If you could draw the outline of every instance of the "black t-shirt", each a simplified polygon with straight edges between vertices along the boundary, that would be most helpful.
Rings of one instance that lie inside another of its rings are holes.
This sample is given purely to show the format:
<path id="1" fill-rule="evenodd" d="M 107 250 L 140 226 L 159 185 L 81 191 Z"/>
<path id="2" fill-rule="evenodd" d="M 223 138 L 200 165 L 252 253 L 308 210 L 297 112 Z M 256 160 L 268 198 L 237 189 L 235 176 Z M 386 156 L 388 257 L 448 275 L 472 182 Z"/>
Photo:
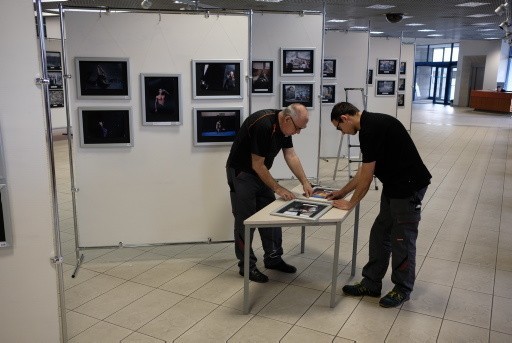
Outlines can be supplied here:
<path id="1" fill-rule="evenodd" d="M 291 136 L 285 137 L 281 131 L 278 122 L 278 114 L 281 110 L 269 109 L 256 111 L 245 120 L 240 129 L 231 148 L 226 167 L 232 167 L 238 172 L 242 171 L 254 174 L 256 174 L 252 167 L 252 162 L 251 153 L 265 158 L 264 163 L 268 170 L 271 168 L 275 157 L 281 149 L 292 148 L 293 145 Z"/>
<path id="2" fill-rule="evenodd" d="M 401 123 L 395 118 L 389 115 L 378 113 L 374 113 L 363 111 L 360 122 L 361 128 L 359 132 L 359 138 L 363 159 L 363 163 L 376 162 L 374 174 L 383 184 L 383 191 L 385 195 L 391 198 L 405 198 L 412 195 L 416 191 L 425 187 L 429 184 L 432 176 L 424 164 L 409 134 Z"/>

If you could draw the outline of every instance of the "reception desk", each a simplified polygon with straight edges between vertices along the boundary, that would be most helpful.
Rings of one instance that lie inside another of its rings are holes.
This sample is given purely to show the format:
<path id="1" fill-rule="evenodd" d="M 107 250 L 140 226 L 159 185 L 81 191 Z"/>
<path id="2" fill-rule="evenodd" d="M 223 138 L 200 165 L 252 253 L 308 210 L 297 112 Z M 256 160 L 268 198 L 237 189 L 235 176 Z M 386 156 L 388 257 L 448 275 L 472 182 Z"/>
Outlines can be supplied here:
<path id="1" fill-rule="evenodd" d="M 512 112 L 511 104 L 512 102 L 512 92 L 498 92 L 494 91 L 472 90 L 470 97 L 470 107 L 476 110 L 490 111 L 497 112 Z"/>

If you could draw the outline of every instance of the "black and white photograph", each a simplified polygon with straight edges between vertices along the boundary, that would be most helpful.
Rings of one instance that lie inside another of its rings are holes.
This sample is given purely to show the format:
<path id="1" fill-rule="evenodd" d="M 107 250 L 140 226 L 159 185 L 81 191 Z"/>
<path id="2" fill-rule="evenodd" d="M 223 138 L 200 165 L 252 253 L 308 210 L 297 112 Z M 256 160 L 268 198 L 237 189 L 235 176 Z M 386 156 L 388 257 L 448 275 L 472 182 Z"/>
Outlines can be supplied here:
<path id="1" fill-rule="evenodd" d="M 406 62 L 400 62 L 400 74 L 406 74 Z"/>
<path id="2" fill-rule="evenodd" d="M 398 83 L 398 91 L 405 91 L 405 87 L 406 79 L 404 78 L 399 78 Z"/>
<path id="3" fill-rule="evenodd" d="M 281 48 L 281 76 L 290 75 L 310 75 L 310 76 L 314 75 L 314 48 Z"/>
<path id="4" fill-rule="evenodd" d="M 94 58 L 78 57 L 76 60 L 77 90 L 79 99 L 130 99 L 129 80 L 129 66 L 128 59 L 124 58 Z"/>
<path id="5" fill-rule="evenodd" d="M 281 107 L 286 107 L 293 103 L 299 103 L 310 109 L 313 108 L 313 90 L 314 82 L 305 83 L 307 82 L 301 83 L 281 82 Z"/>
<path id="6" fill-rule="evenodd" d="M 51 90 L 49 91 L 50 97 L 50 106 L 53 107 L 64 107 L 64 95 L 63 90 Z"/>
<path id="7" fill-rule="evenodd" d="M 274 93 L 274 60 L 253 60 L 252 63 L 252 94 L 265 94 L 265 95 Z"/>
<path id="8" fill-rule="evenodd" d="M 193 82 L 193 99 L 229 99 L 231 98 L 242 99 L 242 81 L 243 75 L 241 74 L 242 68 L 242 60 L 192 60 Z"/>
<path id="9" fill-rule="evenodd" d="M 130 107 L 122 107 L 118 108 L 114 107 L 82 107 L 78 109 L 80 132 L 80 146 L 84 148 L 95 147 L 133 147 L 132 115 Z"/>
<path id="10" fill-rule="evenodd" d="M 333 208 L 331 204 L 327 202 L 304 200 L 299 199 L 295 199 L 287 202 L 282 206 L 269 214 L 273 215 L 280 216 L 298 219 L 304 219 L 313 221 L 317 220 L 330 209 Z"/>
<path id="11" fill-rule="evenodd" d="M 326 103 L 328 104 L 335 103 L 335 97 L 336 85 L 332 84 L 325 84 L 323 85 L 322 86 L 322 103 Z"/>
<path id="12" fill-rule="evenodd" d="M 398 107 L 402 107 L 406 104 L 404 104 L 405 98 L 405 94 L 401 93 L 400 95 L 400 92 L 397 96 L 397 105 Z"/>
<path id="13" fill-rule="evenodd" d="M 378 70 L 377 74 L 380 75 L 392 75 L 396 74 L 397 70 L 397 60 L 395 59 L 378 59 Z"/>
<path id="14" fill-rule="evenodd" d="M 182 125 L 180 90 L 181 75 L 155 74 L 141 74 L 142 106 L 142 125 Z"/>
<path id="15" fill-rule="evenodd" d="M 395 95 L 395 85 L 396 81 L 394 80 L 376 80 L 376 96 L 391 96 Z"/>
<path id="16" fill-rule="evenodd" d="M 236 135 L 240 129 L 242 118 L 242 107 L 236 107 L 232 108 L 222 108 L 218 109 L 194 108 L 194 146 L 211 145 L 231 145 L 234 140 Z"/>
<path id="17" fill-rule="evenodd" d="M 61 56 L 60 52 L 48 51 L 46 52 L 47 70 L 61 70 L 62 68 L 61 60 Z"/>
<path id="18" fill-rule="evenodd" d="M 48 71 L 48 77 L 50 81 L 49 86 L 50 89 L 62 89 L 63 87 L 62 71 Z"/>
<path id="19" fill-rule="evenodd" d="M 336 59 L 324 59 L 323 64 L 323 74 L 322 74 L 324 78 L 336 78 Z"/>
<path id="20" fill-rule="evenodd" d="M 367 78 L 366 84 L 367 83 L 369 85 L 373 85 L 373 71 L 375 70 L 371 69 L 368 69 Z"/>

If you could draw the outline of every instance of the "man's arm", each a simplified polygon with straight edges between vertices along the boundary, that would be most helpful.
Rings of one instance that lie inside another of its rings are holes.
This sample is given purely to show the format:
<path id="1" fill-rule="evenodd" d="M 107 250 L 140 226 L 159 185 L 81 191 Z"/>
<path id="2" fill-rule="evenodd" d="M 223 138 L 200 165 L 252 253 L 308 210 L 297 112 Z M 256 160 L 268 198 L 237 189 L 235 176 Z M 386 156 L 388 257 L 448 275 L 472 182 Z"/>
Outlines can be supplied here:
<path id="1" fill-rule="evenodd" d="M 373 179 L 375 167 L 375 162 L 371 162 L 369 163 L 362 163 L 354 177 L 340 190 L 335 192 L 328 197 L 328 199 L 340 199 L 333 201 L 333 206 L 345 210 L 349 210 L 356 206 L 359 202 L 366 194 L 370 186 Z M 349 201 L 342 199 L 348 194 L 355 189 L 354 193 Z"/>
<path id="2" fill-rule="evenodd" d="M 292 172 L 302 184 L 305 194 L 308 198 L 312 193 L 313 191 L 310 183 L 306 176 L 299 158 L 296 154 L 294 148 L 287 148 L 283 150 L 284 158 L 288 166 Z"/>
<path id="3" fill-rule="evenodd" d="M 272 176 L 267 168 L 264 163 L 265 158 L 251 153 L 252 166 L 253 170 L 254 170 L 262 181 L 277 194 L 285 200 L 291 200 L 295 198 L 294 194 L 285 188 L 279 185 Z"/>

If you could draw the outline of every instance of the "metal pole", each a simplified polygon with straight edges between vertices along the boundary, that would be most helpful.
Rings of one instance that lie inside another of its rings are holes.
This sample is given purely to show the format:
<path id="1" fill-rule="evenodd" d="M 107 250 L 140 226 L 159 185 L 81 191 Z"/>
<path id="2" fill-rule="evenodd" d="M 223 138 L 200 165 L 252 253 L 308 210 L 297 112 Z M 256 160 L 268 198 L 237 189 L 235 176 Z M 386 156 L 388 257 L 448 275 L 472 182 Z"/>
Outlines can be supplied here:
<path id="1" fill-rule="evenodd" d="M 321 78 L 320 79 L 320 93 L 318 97 L 320 102 L 319 109 L 320 107 L 319 114 L 319 126 L 318 130 L 319 134 L 318 142 L 317 155 L 317 168 L 316 179 L 315 183 L 317 184 L 319 183 L 320 167 L 321 140 L 322 134 L 322 108 L 323 74 L 323 63 L 324 59 L 325 39 L 326 6 L 326 2 L 327 1 L 323 0 L 322 19 L 322 41 L 321 45 L 320 74 Z"/>
<path id="2" fill-rule="evenodd" d="M 396 83 L 398 88 L 400 77 L 400 68 L 402 57 L 402 51 L 403 35 L 403 31 L 401 31 L 399 53 L 397 76 Z M 396 91 L 397 97 L 395 103 L 395 117 L 398 118 L 398 91 Z"/>
<path id="3" fill-rule="evenodd" d="M 251 114 L 252 112 L 252 79 L 253 81 L 252 72 L 252 60 L 253 48 L 252 44 L 253 40 L 253 10 L 251 9 L 249 13 L 249 53 L 247 71 L 248 69 L 248 78 L 247 76 L 248 84 L 248 97 L 249 95 L 248 108 L 249 112 L 247 116 Z"/>
<path id="4" fill-rule="evenodd" d="M 53 216 L 55 256 L 50 259 L 56 266 L 58 276 L 59 298 L 61 333 L 61 338 L 62 342 L 67 342 L 67 329 L 65 299 L 65 292 L 63 280 L 62 256 L 58 206 L 56 184 L 55 161 L 55 156 L 53 146 L 51 111 L 49 91 L 49 79 L 47 69 L 46 50 L 42 11 L 41 0 L 36 0 L 36 14 L 39 33 L 39 42 L 41 66 L 42 70 L 40 82 L 42 87 L 45 108 L 46 130 L 47 145 L 49 152 L 48 156 L 49 160 L 51 189 L 52 195 L 52 204 Z"/>

